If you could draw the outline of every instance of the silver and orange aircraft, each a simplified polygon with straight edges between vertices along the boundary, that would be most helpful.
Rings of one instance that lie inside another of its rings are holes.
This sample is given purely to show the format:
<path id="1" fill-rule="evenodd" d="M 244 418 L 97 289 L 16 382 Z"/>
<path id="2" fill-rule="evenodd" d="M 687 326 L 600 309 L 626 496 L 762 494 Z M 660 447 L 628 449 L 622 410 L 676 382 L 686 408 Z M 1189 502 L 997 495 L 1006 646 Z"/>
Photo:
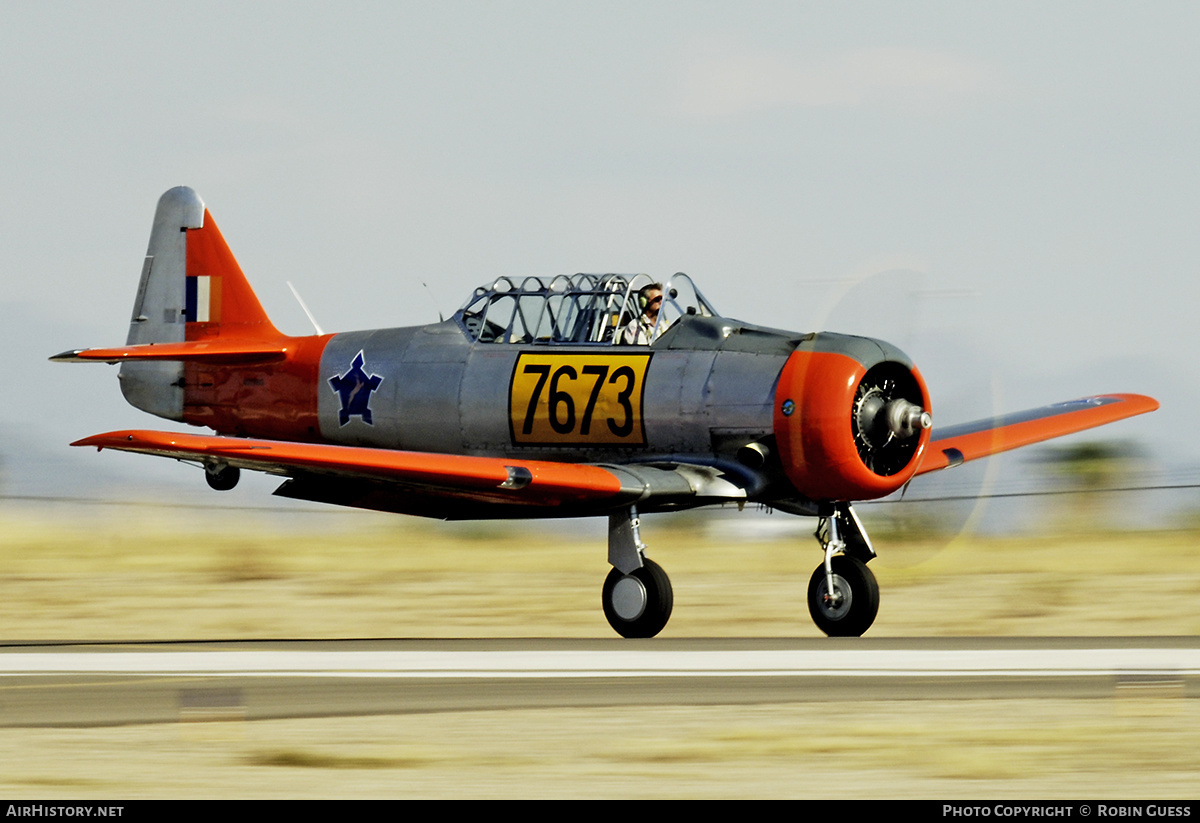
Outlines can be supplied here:
<path id="1" fill-rule="evenodd" d="M 290 498 L 446 519 L 528 518 L 608 515 L 608 575 L 601 594 L 604 613 L 615 631 L 626 637 L 652 637 L 664 628 L 672 612 L 673 590 L 664 570 L 647 557 L 639 533 L 639 514 L 747 502 L 817 519 L 816 536 L 825 557 L 811 577 L 807 599 L 814 623 L 828 635 L 861 636 L 876 618 L 880 590 L 867 564 L 876 554 L 851 502 L 885 497 L 924 473 L 1154 410 L 1156 400 L 1133 394 L 1100 395 L 951 427 L 932 429 L 930 396 L 920 373 L 904 353 L 884 341 L 830 333 L 800 333 L 763 328 L 721 316 L 682 272 L 658 283 L 646 275 L 595 274 L 499 280 L 477 289 L 451 319 L 428 326 L 293 337 L 274 328 L 197 193 L 182 186 L 165 193 L 158 204 L 125 346 L 64 352 L 52 360 L 119 363 L 121 391 L 131 404 L 154 415 L 215 430 L 216 435 L 134 430 L 95 435 L 72 444 L 165 456 L 201 466 L 212 489 L 231 489 L 243 468 L 287 477 L 275 494 Z"/>

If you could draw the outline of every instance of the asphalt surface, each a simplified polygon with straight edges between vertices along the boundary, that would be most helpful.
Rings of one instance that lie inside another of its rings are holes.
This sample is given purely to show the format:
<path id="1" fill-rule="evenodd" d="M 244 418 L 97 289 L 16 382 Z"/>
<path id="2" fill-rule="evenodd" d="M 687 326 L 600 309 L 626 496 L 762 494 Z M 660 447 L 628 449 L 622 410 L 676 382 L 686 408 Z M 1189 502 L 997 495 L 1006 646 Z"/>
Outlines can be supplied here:
<path id="1" fill-rule="evenodd" d="M 1175 638 L 731 639 L 646 640 L 375 640 L 136 644 L 28 644 L 0 647 L 0 726 L 77 726 L 587 706 L 753 704 L 809 701 L 1069 697 L 1167 693 L 1187 697 L 1200 696 L 1200 637 Z"/>

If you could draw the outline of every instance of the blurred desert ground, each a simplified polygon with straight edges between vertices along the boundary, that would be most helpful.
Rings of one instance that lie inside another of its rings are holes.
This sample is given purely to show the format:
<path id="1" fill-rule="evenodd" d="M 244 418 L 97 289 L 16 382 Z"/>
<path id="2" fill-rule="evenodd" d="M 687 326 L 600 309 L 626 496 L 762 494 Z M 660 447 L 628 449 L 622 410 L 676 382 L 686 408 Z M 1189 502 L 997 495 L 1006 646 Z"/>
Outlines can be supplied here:
<path id="1" fill-rule="evenodd" d="M 1115 690 L 1111 699 L 954 700 L 843 702 L 835 700 L 778 705 L 660 706 L 496 711 L 97 728 L 0 729 L 0 792 L 29 797 L 1026 797 L 1195 797 L 1200 788 L 1200 702 L 1169 690 L 1132 698 Z M 7 501 L 1 512 L 0 621 L 7 641 L 119 641 L 398 637 L 614 637 L 598 606 L 606 568 L 603 520 L 452 524 L 358 512 Z M 871 565 L 883 590 L 881 613 L 869 636 L 1195 635 L 1200 632 L 1200 533 L 1176 517 L 1173 528 L 1089 531 L 1102 497 L 1040 507 L 1037 533 L 976 536 L 938 528 L 939 519 L 908 509 L 862 507 L 880 555 Z M 803 600 L 807 579 L 820 559 L 809 520 L 750 512 L 717 512 L 644 517 L 642 535 L 675 583 L 675 611 L 662 636 L 817 637 Z"/>
<path id="2" fill-rule="evenodd" d="M 0 623 L 7 641 L 128 641 L 391 637 L 613 637 L 599 607 L 600 586 L 607 571 L 603 518 L 536 523 L 500 522 L 444 523 L 413 518 L 334 510 L 236 510 L 67 504 L 5 507 L 0 570 Z M 1190 528 L 1092 532 L 1062 526 L 1028 534 L 982 536 L 941 532 L 921 521 L 895 520 L 866 509 L 863 515 L 880 555 L 871 565 L 883 592 L 880 614 L 869 636 L 941 636 L 1190 635 L 1200 633 L 1200 533 Z M 675 610 L 663 636 L 818 637 L 804 601 L 808 577 L 821 559 L 809 519 L 720 511 L 644 516 L 642 533 L 650 554 L 668 570 L 675 589 Z"/>

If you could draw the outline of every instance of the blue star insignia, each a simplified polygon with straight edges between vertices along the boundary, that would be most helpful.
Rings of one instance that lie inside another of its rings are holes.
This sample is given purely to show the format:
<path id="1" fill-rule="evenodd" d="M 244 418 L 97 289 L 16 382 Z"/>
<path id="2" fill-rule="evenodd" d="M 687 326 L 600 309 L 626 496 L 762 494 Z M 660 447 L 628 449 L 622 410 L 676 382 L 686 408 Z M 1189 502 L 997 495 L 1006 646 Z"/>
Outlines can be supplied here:
<path id="1" fill-rule="evenodd" d="M 350 368 L 345 373 L 330 378 L 329 382 L 334 392 L 340 396 L 341 406 L 339 413 L 339 426 L 345 426 L 352 416 L 359 416 L 364 423 L 373 425 L 372 415 L 369 405 L 371 394 L 383 382 L 383 377 L 374 374 L 368 375 L 364 369 L 364 354 L 362 350 L 353 358 Z"/>

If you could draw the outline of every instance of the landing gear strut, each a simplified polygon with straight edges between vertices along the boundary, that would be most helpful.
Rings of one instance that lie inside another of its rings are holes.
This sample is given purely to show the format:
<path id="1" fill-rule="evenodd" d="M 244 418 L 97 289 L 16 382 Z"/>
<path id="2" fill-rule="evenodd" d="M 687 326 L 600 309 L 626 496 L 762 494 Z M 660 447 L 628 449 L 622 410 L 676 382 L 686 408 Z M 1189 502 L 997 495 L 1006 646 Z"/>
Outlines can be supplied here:
<path id="1" fill-rule="evenodd" d="M 811 615 L 817 627 L 830 636 L 860 636 L 872 625 L 879 608 L 879 588 L 874 576 L 865 564 L 876 555 L 857 516 L 848 504 L 838 504 L 820 519 L 815 536 L 825 552 L 824 562 L 813 572 L 808 588 L 808 603 Z"/>
<path id="2" fill-rule="evenodd" d="M 645 545 L 641 542 L 636 508 L 632 507 L 609 514 L 609 562 L 613 567 L 606 579 L 602 593 L 602 602 L 605 615 L 613 629 L 626 638 L 646 638 L 655 636 L 664 628 L 670 617 L 673 605 L 673 591 L 668 576 L 658 564 L 644 556 Z"/>

